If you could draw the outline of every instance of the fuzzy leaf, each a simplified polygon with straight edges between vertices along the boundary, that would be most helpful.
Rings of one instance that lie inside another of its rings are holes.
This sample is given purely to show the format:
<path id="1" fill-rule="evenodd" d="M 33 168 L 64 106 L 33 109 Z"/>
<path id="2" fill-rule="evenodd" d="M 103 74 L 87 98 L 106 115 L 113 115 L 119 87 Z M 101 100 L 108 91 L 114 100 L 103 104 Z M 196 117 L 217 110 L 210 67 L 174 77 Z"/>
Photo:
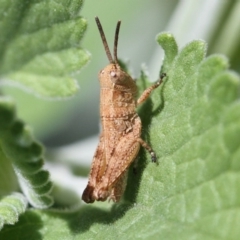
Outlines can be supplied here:
<path id="1" fill-rule="evenodd" d="M 90 54 L 85 50 L 81 49 L 79 43 L 86 29 L 87 24 L 85 20 L 77 15 L 82 5 L 82 1 L 76 0 L 69 1 L 53 0 L 35 1 L 13 0 L 14 1 L 0 0 L 0 74 L 2 84 L 12 84 L 44 97 L 64 97 L 73 95 L 78 89 L 78 84 L 70 74 L 80 70 L 89 60 Z"/>
<path id="2" fill-rule="evenodd" d="M 18 221 L 19 215 L 25 212 L 27 207 L 27 200 L 22 194 L 18 193 L 14 193 L 5 197 L 0 200 L 0 231 L 4 224 L 13 224 Z"/>
<path id="3" fill-rule="evenodd" d="M 18 190 L 14 186 L 16 176 L 23 191 L 31 205 L 38 208 L 45 208 L 50 206 L 53 201 L 49 194 L 51 190 L 52 185 L 49 179 L 49 173 L 45 170 L 42 169 L 43 163 L 42 146 L 33 139 L 30 128 L 25 125 L 16 118 L 14 104 L 12 100 L 8 98 L 0 97 L 0 162 L 4 164 L 0 165 L 4 168 L 3 172 L 10 173 L 8 176 L 5 174 L 0 175 L 2 182 L 1 196 L 9 192 Z M 15 171 L 15 178 L 12 177 L 12 169 Z"/>
<path id="4" fill-rule="evenodd" d="M 158 165 L 150 162 L 149 154 L 141 150 L 137 175 L 133 174 L 131 169 L 124 198 L 121 203 L 110 206 L 106 209 L 105 204 L 83 205 L 78 211 L 65 213 L 57 211 L 47 211 L 31 210 L 26 213 L 14 227 L 7 226 L 1 233 L 0 237 L 7 239 L 17 236 L 23 238 L 27 236 L 32 238 L 55 239 L 114 239 L 143 239 L 238 239 L 240 234 L 238 223 L 240 219 L 240 137 L 240 123 L 239 76 L 228 70 L 228 63 L 225 57 L 218 55 L 213 55 L 205 58 L 206 50 L 206 44 L 202 41 L 192 41 L 177 54 L 177 46 L 173 37 L 168 33 L 164 33 L 158 36 L 158 40 L 164 49 L 166 54 L 162 70 L 168 74 L 162 86 L 153 93 L 151 98 L 144 103 L 139 110 L 143 125 L 143 138 L 150 143 L 158 157 Z M 149 85 L 143 73 L 139 84 L 141 91 Z"/>

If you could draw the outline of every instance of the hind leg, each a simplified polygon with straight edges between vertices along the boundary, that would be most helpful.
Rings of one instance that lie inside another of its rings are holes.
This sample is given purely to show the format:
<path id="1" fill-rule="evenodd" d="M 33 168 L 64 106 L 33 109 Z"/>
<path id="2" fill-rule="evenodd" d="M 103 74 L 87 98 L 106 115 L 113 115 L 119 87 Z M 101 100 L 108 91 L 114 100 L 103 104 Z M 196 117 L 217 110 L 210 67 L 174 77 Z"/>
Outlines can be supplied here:
<path id="1" fill-rule="evenodd" d="M 128 175 L 128 171 L 125 171 L 119 178 L 114 185 L 113 190 L 112 188 L 111 193 L 109 197 L 109 200 L 113 200 L 114 202 L 118 202 L 123 194 L 126 188 L 127 181 Z"/>

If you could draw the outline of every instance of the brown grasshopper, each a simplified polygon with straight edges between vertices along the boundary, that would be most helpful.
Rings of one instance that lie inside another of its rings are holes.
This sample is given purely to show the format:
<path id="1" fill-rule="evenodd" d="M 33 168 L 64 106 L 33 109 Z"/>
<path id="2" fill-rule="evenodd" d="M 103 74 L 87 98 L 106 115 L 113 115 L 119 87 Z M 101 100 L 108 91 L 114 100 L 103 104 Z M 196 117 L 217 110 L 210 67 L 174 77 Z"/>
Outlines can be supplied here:
<path id="1" fill-rule="evenodd" d="M 99 18 L 95 18 L 99 30 L 106 53 L 110 63 L 104 69 L 100 71 L 98 76 L 100 81 L 100 111 L 102 131 L 97 149 L 93 158 L 88 184 L 83 193 L 82 198 L 86 203 L 92 203 L 96 200 L 97 201 L 113 200 L 115 202 L 119 201 L 125 189 L 127 174 L 127 170 L 136 157 L 139 151 L 141 144 L 150 154 L 153 162 L 156 162 L 156 155 L 152 149 L 141 137 L 141 130 L 142 126 L 141 121 L 136 111 L 136 107 L 147 99 L 152 91 L 161 84 L 165 74 L 162 74 L 158 82 L 145 90 L 136 102 L 137 88 L 135 81 L 125 72 L 120 67 L 117 56 L 117 51 L 118 37 L 121 21 L 118 21 L 116 28 L 114 46 L 114 59 L 112 58 Z"/>

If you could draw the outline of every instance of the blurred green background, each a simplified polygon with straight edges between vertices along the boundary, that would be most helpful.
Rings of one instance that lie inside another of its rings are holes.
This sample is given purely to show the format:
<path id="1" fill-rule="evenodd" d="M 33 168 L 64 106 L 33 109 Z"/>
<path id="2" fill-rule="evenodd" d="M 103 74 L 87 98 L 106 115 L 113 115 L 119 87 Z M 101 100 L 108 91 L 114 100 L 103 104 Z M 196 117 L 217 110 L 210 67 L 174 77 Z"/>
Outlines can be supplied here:
<path id="1" fill-rule="evenodd" d="M 3 86 L 4 93 L 11 95 L 16 99 L 17 105 L 18 116 L 33 127 L 35 136 L 49 147 L 53 147 L 60 146 L 72 143 L 99 133 L 99 85 L 97 77 L 98 71 L 107 65 L 108 61 L 94 20 L 95 16 L 99 17 L 103 26 L 110 48 L 112 49 L 114 38 L 115 27 L 118 20 L 122 20 L 121 28 L 119 38 L 118 57 L 129 63 L 129 68 L 134 78 L 138 77 L 143 63 L 146 64 L 149 70 L 149 76 L 152 81 L 156 80 L 158 75 L 163 57 L 163 53 L 155 40 L 157 33 L 164 31 L 169 31 L 175 36 L 180 48 L 193 39 L 204 39 L 208 44 L 208 54 L 213 53 L 223 53 L 230 59 L 230 67 L 240 73 L 240 13 L 240 1 L 218 0 L 187 0 L 183 1 L 171 0 L 153 0 L 149 1 L 141 0 L 124 0 L 120 1 L 114 0 L 86 0 L 80 13 L 88 22 L 88 28 L 81 45 L 90 52 L 92 56 L 90 62 L 76 77 L 80 86 L 80 90 L 77 95 L 69 99 L 51 100 L 41 99 L 23 90 L 7 86 Z"/>

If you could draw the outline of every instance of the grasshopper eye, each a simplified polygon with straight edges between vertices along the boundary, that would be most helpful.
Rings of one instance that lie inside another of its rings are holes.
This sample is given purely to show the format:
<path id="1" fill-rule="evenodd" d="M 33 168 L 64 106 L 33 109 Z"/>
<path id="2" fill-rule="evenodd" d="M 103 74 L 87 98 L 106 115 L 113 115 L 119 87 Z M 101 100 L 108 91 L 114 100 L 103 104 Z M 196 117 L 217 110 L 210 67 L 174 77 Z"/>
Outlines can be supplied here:
<path id="1" fill-rule="evenodd" d="M 111 71 L 110 74 L 110 75 L 112 78 L 116 78 L 117 77 L 117 73 L 115 71 Z"/>
<path id="2" fill-rule="evenodd" d="M 119 77 L 119 72 L 117 71 L 110 71 L 109 76 L 110 74 L 111 81 L 115 84 L 120 84 L 118 83 L 122 81 L 120 81 L 121 79 Z"/>

